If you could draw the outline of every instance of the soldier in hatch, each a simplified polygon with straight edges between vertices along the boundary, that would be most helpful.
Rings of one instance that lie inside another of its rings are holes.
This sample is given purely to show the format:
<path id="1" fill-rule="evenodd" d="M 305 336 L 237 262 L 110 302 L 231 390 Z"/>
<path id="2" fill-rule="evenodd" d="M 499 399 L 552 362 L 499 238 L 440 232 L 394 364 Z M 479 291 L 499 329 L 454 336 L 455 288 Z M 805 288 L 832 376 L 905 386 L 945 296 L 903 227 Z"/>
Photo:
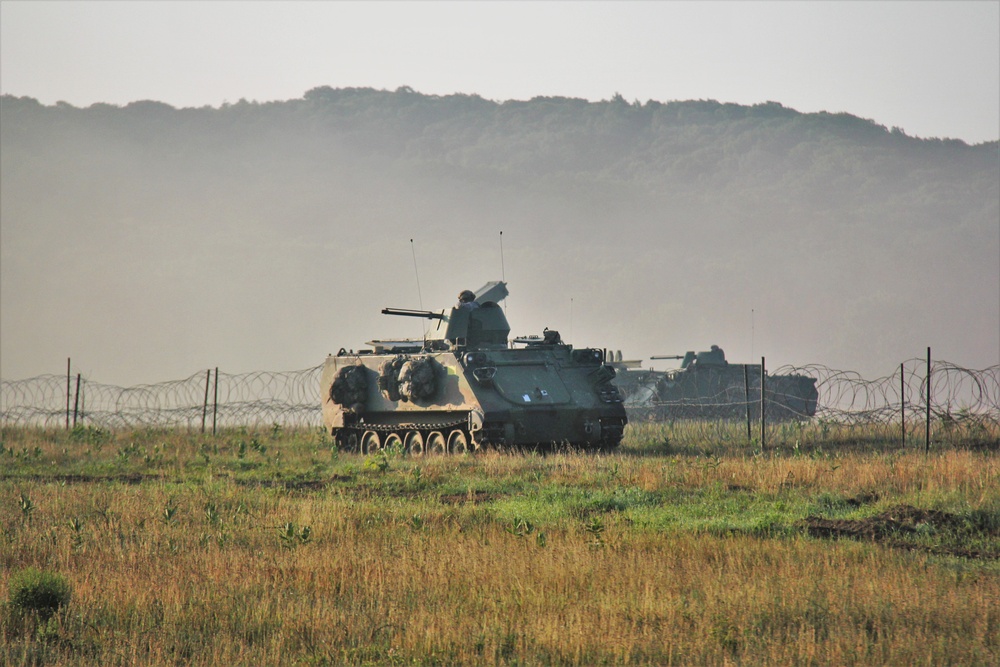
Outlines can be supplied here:
<path id="1" fill-rule="evenodd" d="M 475 300 L 476 296 L 471 290 L 464 290 L 458 294 L 458 302 L 455 308 L 474 309 L 481 307 Z"/>

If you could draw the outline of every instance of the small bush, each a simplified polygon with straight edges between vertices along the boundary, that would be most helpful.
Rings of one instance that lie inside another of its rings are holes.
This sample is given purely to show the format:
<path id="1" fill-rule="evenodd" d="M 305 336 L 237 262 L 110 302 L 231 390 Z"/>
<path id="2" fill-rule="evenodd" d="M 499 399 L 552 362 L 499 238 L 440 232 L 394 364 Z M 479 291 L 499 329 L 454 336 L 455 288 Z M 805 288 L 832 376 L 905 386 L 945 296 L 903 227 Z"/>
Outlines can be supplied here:
<path id="1" fill-rule="evenodd" d="M 10 601 L 12 607 L 17 610 L 36 613 L 43 620 L 48 619 L 60 608 L 68 604 L 71 596 L 71 587 L 64 577 L 58 574 L 38 570 L 34 568 L 28 568 L 11 576 L 9 585 Z"/>
<path id="2" fill-rule="evenodd" d="M 73 428 L 69 435 L 71 441 L 81 443 L 85 443 L 95 445 L 99 445 L 111 439 L 111 434 L 107 431 L 89 425 L 87 426 L 78 425 Z"/>

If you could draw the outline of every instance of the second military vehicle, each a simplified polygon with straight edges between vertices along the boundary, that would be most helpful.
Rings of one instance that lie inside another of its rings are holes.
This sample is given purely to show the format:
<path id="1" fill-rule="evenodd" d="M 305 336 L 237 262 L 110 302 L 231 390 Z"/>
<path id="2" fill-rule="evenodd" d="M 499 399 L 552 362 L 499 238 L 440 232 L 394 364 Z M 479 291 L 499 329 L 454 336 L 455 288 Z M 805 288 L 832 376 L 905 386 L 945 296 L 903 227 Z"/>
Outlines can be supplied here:
<path id="1" fill-rule="evenodd" d="M 436 322 L 436 328 L 420 340 L 374 340 L 367 343 L 371 348 L 348 352 L 343 349 L 326 359 L 320 383 L 325 426 L 343 449 L 371 453 L 387 447 L 399 447 L 411 454 L 468 452 L 484 447 L 547 447 L 565 445 L 586 449 L 611 450 L 620 445 L 627 419 L 619 391 L 612 382 L 616 369 L 604 361 L 604 351 L 590 348 L 576 349 L 562 341 L 557 331 L 546 330 L 543 335 L 508 340 L 510 328 L 500 302 L 508 295 L 505 282 L 490 282 L 475 292 L 463 291 L 456 306 L 439 312 L 385 308 L 383 314 L 423 318 Z"/>
<path id="2" fill-rule="evenodd" d="M 658 420 L 685 419 L 745 419 L 748 411 L 752 420 L 760 418 L 761 364 L 733 364 L 728 362 L 722 349 L 714 344 L 709 351 L 688 351 L 684 356 L 655 356 L 650 359 L 681 359 L 681 369 L 666 371 L 642 370 L 641 362 L 621 361 L 620 354 L 613 364 L 618 372 L 615 382 L 623 394 L 626 407 L 633 419 Z M 815 378 L 796 374 L 764 375 L 765 419 L 776 421 L 804 419 L 814 416 L 817 408 L 818 391 Z"/>

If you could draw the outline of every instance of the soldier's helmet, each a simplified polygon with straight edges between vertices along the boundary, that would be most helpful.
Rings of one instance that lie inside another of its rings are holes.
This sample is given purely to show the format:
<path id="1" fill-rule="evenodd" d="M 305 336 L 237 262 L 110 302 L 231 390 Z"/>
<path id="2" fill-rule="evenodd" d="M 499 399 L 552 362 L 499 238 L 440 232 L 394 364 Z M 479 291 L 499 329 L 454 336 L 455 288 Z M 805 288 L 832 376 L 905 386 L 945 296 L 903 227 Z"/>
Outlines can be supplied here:
<path id="1" fill-rule="evenodd" d="M 475 301 L 476 296 L 472 291 L 468 290 L 464 290 L 458 294 L 458 298 L 459 302 L 464 303 L 469 303 Z"/>

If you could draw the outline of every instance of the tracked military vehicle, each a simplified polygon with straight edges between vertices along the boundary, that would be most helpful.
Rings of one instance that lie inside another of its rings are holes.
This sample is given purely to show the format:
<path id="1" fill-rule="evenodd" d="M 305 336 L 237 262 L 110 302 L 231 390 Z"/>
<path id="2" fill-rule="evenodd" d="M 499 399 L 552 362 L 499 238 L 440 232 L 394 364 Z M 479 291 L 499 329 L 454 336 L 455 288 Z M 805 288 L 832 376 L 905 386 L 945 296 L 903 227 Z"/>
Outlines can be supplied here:
<path id="1" fill-rule="evenodd" d="M 714 344 L 709 351 L 689 351 L 684 355 L 650 357 L 654 360 L 673 359 L 682 361 L 679 370 L 657 371 L 641 368 L 641 362 L 622 361 L 620 357 L 612 363 L 618 371 L 615 382 L 623 395 L 626 407 L 633 420 L 712 419 L 746 419 L 748 403 L 751 419 L 759 419 L 761 364 L 734 364 L 727 361 L 723 350 Z M 802 375 L 766 375 L 764 380 L 765 418 L 770 421 L 783 421 L 809 418 L 816 414 L 818 394 L 815 378 Z"/>
<path id="2" fill-rule="evenodd" d="M 611 364 L 605 364 L 603 350 L 588 348 L 576 349 L 562 341 L 557 331 L 508 340 L 510 329 L 503 309 L 498 305 L 508 294 L 505 282 L 489 282 L 476 292 L 462 292 L 458 306 L 437 311 L 384 308 L 382 314 L 424 318 L 437 324 L 422 340 L 369 340 L 370 349 L 351 351 L 342 350 L 326 359 L 320 383 L 325 426 L 344 450 L 372 453 L 387 447 L 399 447 L 414 456 L 468 452 L 483 448 L 548 447 L 566 445 L 584 449 L 611 450 L 620 444 L 627 419 L 619 391 L 612 382 L 616 372 Z"/>

